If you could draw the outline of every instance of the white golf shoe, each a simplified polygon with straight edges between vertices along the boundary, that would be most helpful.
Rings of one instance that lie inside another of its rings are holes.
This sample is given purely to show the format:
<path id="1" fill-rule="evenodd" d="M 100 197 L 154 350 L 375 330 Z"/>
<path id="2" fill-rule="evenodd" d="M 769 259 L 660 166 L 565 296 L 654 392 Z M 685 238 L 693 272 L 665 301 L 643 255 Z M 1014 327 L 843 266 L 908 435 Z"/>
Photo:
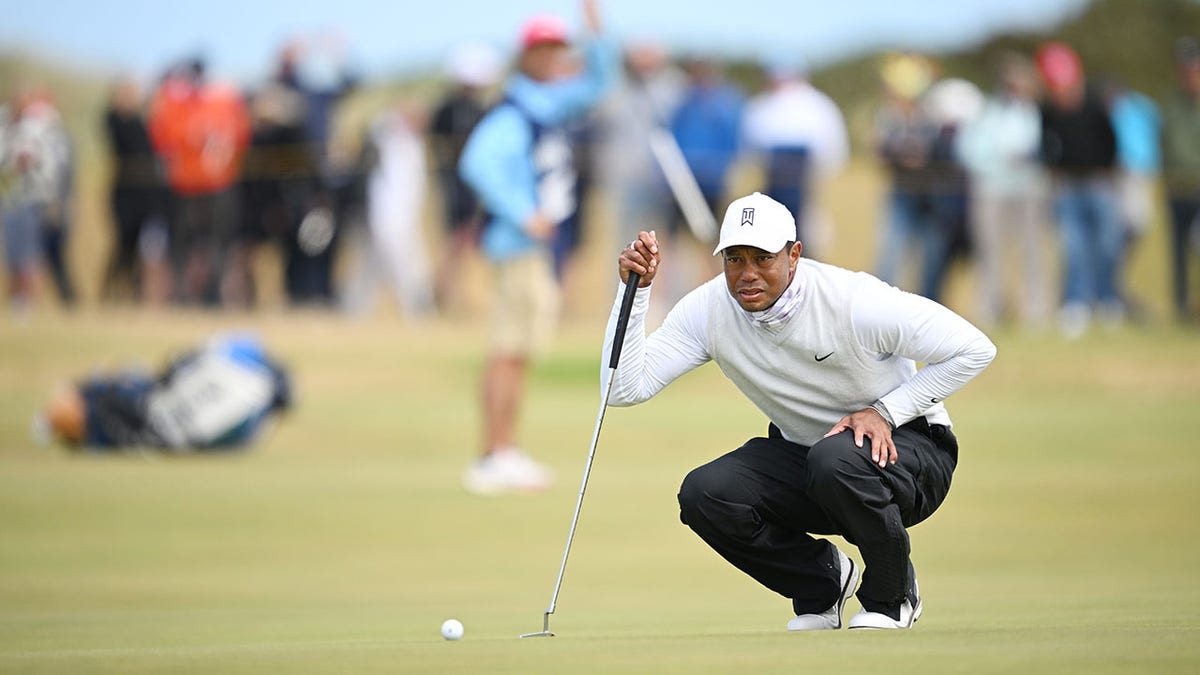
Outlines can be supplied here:
<path id="1" fill-rule="evenodd" d="M 518 448 L 506 447 L 489 453 L 472 464 L 464 474 L 463 485 L 469 492 L 479 495 L 496 495 L 510 493 L 527 493 L 543 491 L 552 483 L 552 473 L 549 468 L 535 461 Z"/>
<path id="2" fill-rule="evenodd" d="M 787 627 L 789 631 L 834 630 L 842 628 L 842 613 L 845 603 L 854 593 L 860 577 L 860 571 L 856 564 L 839 549 L 835 548 L 839 565 L 841 588 L 841 592 L 834 605 L 824 612 L 817 614 L 801 614 L 790 620 Z"/>
<path id="3" fill-rule="evenodd" d="M 851 618 L 848 625 L 849 629 L 909 629 L 920 618 L 922 611 L 922 605 L 916 580 L 913 580 L 913 594 L 916 598 L 915 603 L 907 597 L 901 605 L 899 619 L 894 619 L 885 613 L 867 611 L 865 608 Z"/>

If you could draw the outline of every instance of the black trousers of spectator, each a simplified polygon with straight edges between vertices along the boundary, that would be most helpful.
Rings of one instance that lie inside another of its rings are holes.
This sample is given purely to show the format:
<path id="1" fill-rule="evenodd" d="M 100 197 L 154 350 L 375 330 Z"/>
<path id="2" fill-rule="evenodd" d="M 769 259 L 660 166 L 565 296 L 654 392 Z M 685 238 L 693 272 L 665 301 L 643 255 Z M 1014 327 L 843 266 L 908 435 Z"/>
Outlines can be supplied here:
<path id="1" fill-rule="evenodd" d="M 183 195 L 176 194 L 174 217 L 170 224 L 169 254 L 176 278 L 177 296 L 182 303 L 215 306 L 221 302 L 220 280 L 224 275 L 239 228 L 240 202 L 241 197 L 236 185 L 215 192 Z"/>
<path id="2" fill-rule="evenodd" d="M 59 298 L 65 307 L 74 307 L 76 297 L 74 288 L 67 265 L 66 254 L 67 237 L 62 225 L 44 225 L 41 233 L 43 254 L 51 272 L 53 281 Z"/>
<path id="3" fill-rule="evenodd" d="M 1200 227 L 1200 194 L 1193 196 L 1173 196 L 1168 200 L 1171 217 L 1171 237 L 1170 241 L 1171 251 L 1173 299 L 1178 318 L 1182 320 L 1190 320 L 1192 311 L 1189 298 L 1188 268 L 1195 228 Z"/>
<path id="4" fill-rule="evenodd" d="M 949 429 L 919 418 L 893 431 L 899 461 L 882 469 L 871 461 L 869 439 L 858 449 L 850 431 L 821 440 L 810 448 L 784 440 L 773 426 L 770 438 L 752 438 L 744 446 L 690 472 L 680 488 L 681 520 L 728 561 L 770 589 L 792 600 L 795 613 L 821 613 L 833 605 L 841 589 L 834 545 L 811 534 L 840 535 L 859 548 L 866 569 L 857 595 L 867 609 L 880 612 L 898 606 L 912 590 L 913 578 L 907 529 L 930 516 L 946 497 L 957 460 L 957 441 Z"/>
<path id="5" fill-rule="evenodd" d="M 113 245 L 103 283 L 103 294 L 111 299 L 125 293 L 138 297 L 141 268 L 141 253 L 139 249 L 144 228 L 147 222 L 165 214 L 164 196 L 158 189 L 116 186 L 111 194 L 111 204 L 115 227 Z"/>

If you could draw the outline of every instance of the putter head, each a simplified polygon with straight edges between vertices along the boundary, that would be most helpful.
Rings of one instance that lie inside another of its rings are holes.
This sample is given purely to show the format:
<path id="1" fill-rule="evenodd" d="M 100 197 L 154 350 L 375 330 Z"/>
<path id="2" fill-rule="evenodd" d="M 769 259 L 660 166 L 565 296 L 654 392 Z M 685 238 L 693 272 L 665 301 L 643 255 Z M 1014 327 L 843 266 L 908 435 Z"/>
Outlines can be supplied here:
<path id="1" fill-rule="evenodd" d="M 543 630 L 541 631 L 523 634 L 519 636 L 520 638 L 541 637 L 552 637 L 556 636 L 553 632 L 549 631 L 549 617 L 553 610 L 553 609 L 546 611 L 543 616 Z"/>

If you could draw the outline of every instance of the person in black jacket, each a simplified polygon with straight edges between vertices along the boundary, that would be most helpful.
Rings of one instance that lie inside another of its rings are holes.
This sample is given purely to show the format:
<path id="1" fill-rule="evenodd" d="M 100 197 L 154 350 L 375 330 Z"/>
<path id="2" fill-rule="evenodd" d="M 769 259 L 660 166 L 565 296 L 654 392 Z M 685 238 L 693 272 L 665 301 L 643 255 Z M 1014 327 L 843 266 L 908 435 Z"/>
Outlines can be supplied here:
<path id="1" fill-rule="evenodd" d="M 438 189 L 442 198 L 442 219 L 449 237 L 434 285 L 435 302 L 443 311 L 452 302 L 458 281 L 461 277 L 460 269 L 464 256 L 474 248 L 479 237 L 483 213 L 477 198 L 458 174 L 457 166 L 467 139 L 488 108 L 486 94 L 499 77 L 501 66 L 499 55 L 482 43 L 465 43 L 454 50 L 447 61 L 447 73 L 452 81 L 452 85 L 431 115 L 428 137 L 436 172 Z"/>
<path id="2" fill-rule="evenodd" d="M 1037 63 L 1048 93 L 1041 107 L 1042 133 L 1042 161 L 1052 173 L 1054 184 L 1054 207 L 1061 238 L 1064 274 L 1062 328 L 1067 338 L 1077 338 L 1085 332 L 1095 309 L 1110 322 L 1119 321 L 1124 313 L 1119 293 L 1118 264 L 1123 242 L 1123 231 L 1118 216 L 1115 185 L 1116 141 L 1108 111 L 1101 97 L 1086 85 L 1080 58 L 1070 47 L 1061 43 L 1048 43 L 1037 53 Z"/>
<path id="3" fill-rule="evenodd" d="M 166 204 L 161 172 L 148 135 L 141 108 L 141 93 L 134 79 L 125 78 L 114 86 L 105 116 L 105 127 L 114 162 L 114 174 L 111 195 L 111 204 L 114 221 L 114 239 L 103 282 L 103 295 L 108 301 L 131 296 L 143 301 L 164 301 L 170 290 L 166 259 Z"/>

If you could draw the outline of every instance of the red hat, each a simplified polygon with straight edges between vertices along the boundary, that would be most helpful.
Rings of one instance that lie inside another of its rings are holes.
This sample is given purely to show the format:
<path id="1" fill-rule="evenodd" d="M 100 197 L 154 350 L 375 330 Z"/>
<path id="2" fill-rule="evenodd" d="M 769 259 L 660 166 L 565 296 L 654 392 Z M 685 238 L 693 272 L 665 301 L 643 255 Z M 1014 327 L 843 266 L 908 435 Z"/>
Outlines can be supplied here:
<path id="1" fill-rule="evenodd" d="M 557 16 L 546 14 L 530 17 L 523 25 L 521 31 L 521 49 L 525 50 L 541 44 L 557 44 L 564 45 L 568 43 L 568 30 L 565 23 Z"/>
<path id="2" fill-rule="evenodd" d="M 1058 42 L 1050 42 L 1043 46 L 1038 52 L 1036 56 L 1037 67 L 1042 77 L 1050 89 L 1059 90 L 1073 86 L 1081 80 L 1083 75 L 1082 64 L 1078 55 L 1072 48 L 1065 44 Z"/>

